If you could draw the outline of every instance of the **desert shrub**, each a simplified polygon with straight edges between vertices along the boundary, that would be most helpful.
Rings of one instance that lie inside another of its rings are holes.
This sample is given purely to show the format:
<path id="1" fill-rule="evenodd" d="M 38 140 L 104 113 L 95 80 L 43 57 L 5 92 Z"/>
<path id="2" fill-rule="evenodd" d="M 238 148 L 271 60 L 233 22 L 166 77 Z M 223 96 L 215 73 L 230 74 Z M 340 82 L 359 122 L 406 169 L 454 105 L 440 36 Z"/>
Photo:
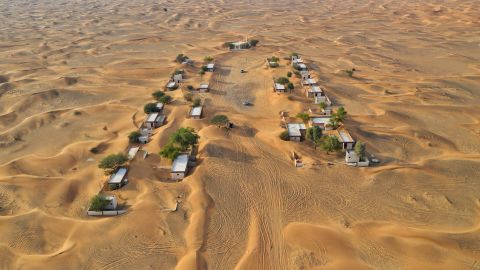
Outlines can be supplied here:
<path id="1" fill-rule="evenodd" d="M 225 115 L 216 115 L 211 119 L 210 123 L 216 125 L 218 127 L 225 126 L 230 122 L 229 118 Z"/>
<path id="2" fill-rule="evenodd" d="M 141 136 L 140 132 L 136 131 L 131 132 L 128 136 L 129 140 L 129 142 L 134 143 L 140 142 L 139 141 L 139 139 Z"/>
<path id="3" fill-rule="evenodd" d="M 365 143 L 361 142 L 362 141 L 357 141 L 354 147 L 354 150 L 357 155 L 359 158 L 363 158 L 365 157 L 365 153 L 366 149 Z"/>
<path id="4" fill-rule="evenodd" d="M 178 54 L 176 58 L 176 60 L 178 63 L 182 63 L 190 59 L 189 58 L 189 57 L 183 54 Z"/>
<path id="5" fill-rule="evenodd" d="M 195 96 L 191 93 L 185 93 L 184 95 L 184 99 L 187 101 L 191 102 L 193 100 L 193 96 Z"/>
<path id="6" fill-rule="evenodd" d="M 159 108 L 158 108 L 156 103 L 147 103 L 144 107 L 144 111 L 146 114 L 155 113 L 153 112 L 158 112 L 159 110 Z"/>
<path id="7" fill-rule="evenodd" d="M 192 106 L 195 107 L 200 106 L 201 104 L 201 99 L 199 98 L 195 98 L 194 100 L 193 98 Z"/>
<path id="8" fill-rule="evenodd" d="M 285 77 L 280 77 L 276 79 L 276 83 L 282 84 L 286 85 L 285 84 L 289 83 L 289 79 Z"/>
<path id="9" fill-rule="evenodd" d="M 109 203 L 109 202 L 104 196 L 100 195 L 95 195 L 92 199 L 91 197 L 89 210 L 94 211 L 101 211 L 105 209 L 105 208 Z"/>
<path id="10" fill-rule="evenodd" d="M 339 150 L 341 148 L 341 144 L 336 136 L 324 136 L 321 141 L 320 143 L 320 147 L 325 151 L 328 153 L 331 152 Z"/>
<path id="11" fill-rule="evenodd" d="M 156 99 L 158 101 L 161 97 L 165 95 L 166 94 L 162 91 L 157 91 L 153 93 L 152 92 L 152 97 Z"/>
<path id="12" fill-rule="evenodd" d="M 89 151 L 94 154 L 98 154 L 100 151 L 97 147 L 93 147 L 92 149 L 91 147 Z"/>
<path id="13" fill-rule="evenodd" d="M 286 75 L 289 79 L 292 75 L 292 72 L 288 71 Z"/>
<path id="14" fill-rule="evenodd" d="M 349 77 L 353 77 L 355 70 L 356 69 L 351 69 L 349 70 L 345 70 L 345 72 Z"/>
<path id="15" fill-rule="evenodd" d="M 305 122 L 306 122 L 310 119 L 310 115 L 307 113 L 299 113 L 295 116 L 298 118 L 304 121 Z"/>
<path id="16" fill-rule="evenodd" d="M 188 84 L 187 89 L 191 91 L 195 89 L 194 88 L 192 85 L 189 85 Z"/>
<path id="17" fill-rule="evenodd" d="M 167 104 L 171 102 L 172 101 L 172 97 L 168 95 L 166 95 L 162 96 L 159 100 L 159 102 L 164 103 L 162 104 Z"/>
<path id="18" fill-rule="evenodd" d="M 110 175 L 111 174 L 117 169 L 128 161 L 128 157 L 124 154 L 123 153 L 119 153 L 117 154 L 112 154 L 108 156 L 101 160 L 98 166 L 99 168 L 103 169 L 106 175 Z"/>
<path id="19" fill-rule="evenodd" d="M 214 58 L 210 56 L 205 56 L 204 59 L 205 62 L 210 62 L 214 60 Z"/>
<path id="20" fill-rule="evenodd" d="M 289 139 L 289 134 L 287 130 L 283 131 L 282 131 L 279 136 L 281 140 L 288 141 L 289 141 L 290 137 Z"/>
<path id="21" fill-rule="evenodd" d="M 179 153 L 180 155 L 181 149 L 177 146 L 173 145 L 172 143 L 168 143 L 163 147 L 159 153 L 159 155 L 165 158 L 167 158 L 171 160 L 173 160 L 178 157 Z"/>
<path id="22" fill-rule="evenodd" d="M 255 39 L 251 39 L 253 40 L 250 40 L 248 44 L 253 47 L 257 47 L 255 46 L 257 45 L 259 41 Z"/>
<path id="23" fill-rule="evenodd" d="M 74 115 L 77 116 L 81 115 L 83 113 L 80 111 L 74 111 Z"/>
<path id="24" fill-rule="evenodd" d="M 290 91 L 294 89 L 294 87 L 293 83 L 289 82 L 287 86 L 287 87 Z"/>
<path id="25" fill-rule="evenodd" d="M 297 70 L 295 70 L 294 73 L 297 78 L 301 78 L 301 73 Z"/>

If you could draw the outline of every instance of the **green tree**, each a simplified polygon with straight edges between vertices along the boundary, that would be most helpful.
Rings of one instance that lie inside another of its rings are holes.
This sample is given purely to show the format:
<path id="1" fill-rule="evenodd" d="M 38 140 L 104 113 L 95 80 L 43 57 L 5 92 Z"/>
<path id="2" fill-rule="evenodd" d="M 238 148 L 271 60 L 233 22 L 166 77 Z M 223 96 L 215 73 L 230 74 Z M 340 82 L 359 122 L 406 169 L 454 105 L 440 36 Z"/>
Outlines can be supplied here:
<path id="1" fill-rule="evenodd" d="M 290 53 L 290 57 L 295 56 L 297 56 L 297 58 L 299 54 L 295 52 L 291 52 L 293 53 Z"/>
<path id="2" fill-rule="evenodd" d="M 343 122 L 345 119 L 347 115 L 347 113 L 344 108 L 345 107 L 339 107 L 336 113 L 335 112 L 335 117 L 336 117 L 338 122 Z"/>
<path id="3" fill-rule="evenodd" d="M 273 56 L 270 58 L 268 58 L 268 61 L 271 62 L 278 62 L 280 59 L 277 57 Z"/>
<path id="4" fill-rule="evenodd" d="M 180 154 L 181 150 L 180 148 L 176 146 L 171 143 L 167 143 L 161 150 L 159 153 L 159 155 L 165 158 L 167 158 L 173 161 L 176 157 Z"/>
<path id="5" fill-rule="evenodd" d="M 354 150 L 358 157 L 361 159 L 365 157 L 365 153 L 366 147 L 365 143 L 361 142 L 362 141 L 357 141 L 355 145 Z"/>
<path id="6" fill-rule="evenodd" d="M 210 123 L 216 125 L 218 127 L 226 127 L 230 121 L 229 118 L 225 115 L 216 115 L 211 119 Z"/>
<path id="7" fill-rule="evenodd" d="M 341 148 L 341 144 L 336 136 L 324 136 L 321 141 L 320 143 L 320 147 L 329 154 L 329 152 L 331 152 L 339 150 Z"/>
<path id="8" fill-rule="evenodd" d="M 276 83 L 282 84 L 284 85 L 289 83 L 289 79 L 285 77 L 280 77 L 276 79 Z"/>
<path id="9" fill-rule="evenodd" d="M 286 129 L 285 131 L 281 132 L 279 136 L 280 138 L 281 139 L 285 141 L 289 141 L 290 137 L 289 138 L 289 133 Z"/>
<path id="10" fill-rule="evenodd" d="M 147 103 L 144 107 L 144 112 L 147 114 L 155 112 L 158 112 L 159 110 L 156 103 Z"/>
<path id="11" fill-rule="evenodd" d="M 320 102 L 319 106 L 322 111 L 326 109 L 327 108 L 327 104 L 326 103 L 322 101 L 323 102 Z"/>
<path id="12" fill-rule="evenodd" d="M 193 98 L 192 106 L 195 107 L 200 106 L 201 104 L 201 99 L 199 98 L 195 98 L 194 100 Z"/>
<path id="13" fill-rule="evenodd" d="M 315 148 L 320 145 L 321 141 L 322 134 L 322 130 L 321 128 L 317 126 L 313 126 L 313 127 L 307 129 L 306 134 L 306 138 L 311 141 L 313 142 Z"/>
<path id="14" fill-rule="evenodd" d="M 307 113 L 299 113 L 295 116 L 298 118 L 304 121 L 305 122 L 306 122 L 310 119 L 310 115 Z"/>
<path id="15" fill-rule="evenodd" d="M 203 66 L 201 66 L 200 71 L 206 72 L 208 69 L 209 68 L 205 65 Z"/>
<path id="16" fill-rule="evenodd" d="M 287 86 L 287 87 L 291 92 L 294 88 L 294 84 L 290 82 L 289 82 Z"/>
<path id="17" fill-rule="evenodd" d="M 94 211 L 100 211 L 104 210 L 107 205 L 108 207 L 109 201 L 104 197 L 106 196 L 99 195 L 95 195 L 92 199 L 91 197 L 89 210 Z"/>
<path id="18" fill-rule="evenodd" d="M 129 140 L 129 142 L 133 143 L 137 143 L 139 141 L 139 137 L 141 136 L 140 132 L 136 131 L 131 132 L 128 136 Z"/>
<path id="19" fill-rule="evenodd" d="M 214 58 L 210 56 L 205 56 L 204 59 L 205 62 L 210 62 L 214 60 Z"/>
<path id="20" fill-rule="evenodd" d="M 119 154 L 112 154 L 108 156 L 101 160 L 98 166 L 99 168 L 103 169 L 106 175 L 110 175 L 114 172 L 120 167 L 124 165 L 128 160 L 128 158 L 125 154 L 121 153 L 117 153 Z"/>
<path id="21" fill-rule="evenodd" d="M 289 79 L 292 75 L 292 72 L 290 71 L 288 71 L 286 75 Z"/>
<path id="22" fill-rule="evenodd" d="M 158 101 L 159 99 L 165 95 L 166 94 L 162 91 L 157 91 L 153 93 L 152 94 L 153 98 L 154 98 Z"/>
<path id="23" fill-rule="evenodd" d="M 177 130 L 170 138 L 170 142 L 176 146 L 177 146 L 183 151 L 196 144 L 197 144 L 198 140 L 200 137 L 195 131 L 193 128 L 189 127 L 182 127 Z"/>
<path id="24" fill-rule="evenodd" d="M 164 104 L 167 104 L 171 102 L 172 101 L 172 97 L 168 95 L 165 95 L 161 97 L 158 101 Z"/>
<path id="25" fill-rule="evenodd" d="M 257 47 L 255 46 L 257 45 L 259 41 L 255 39 L 253 39 L 249 41 L 248 44 L 253 47 Z"/>

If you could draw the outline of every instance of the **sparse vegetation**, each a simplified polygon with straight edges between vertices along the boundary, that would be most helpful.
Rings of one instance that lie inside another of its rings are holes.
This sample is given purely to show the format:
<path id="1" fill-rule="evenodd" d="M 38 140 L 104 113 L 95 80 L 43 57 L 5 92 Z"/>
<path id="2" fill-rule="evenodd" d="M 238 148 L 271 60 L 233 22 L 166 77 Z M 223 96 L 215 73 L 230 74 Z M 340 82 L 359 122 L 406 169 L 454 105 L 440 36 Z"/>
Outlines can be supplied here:
<path id="1" fill-rule="evenodd" d="M 206 65 L 202 65 L 204 66 L 201 66 L 200 71 L 206 72 L 208 69 Z"/>
<path id="2" fill-rule="evenodd" d="M 100 195 L 95 195 L 92 199 L 91 197 L 89 210 L 94 211 L 100 211 L 104 210 L 107 205 L 108 207 L 109 202 L 104 196 Z"/>
<path id="3" fill-rule="evenodd" d="M 296 116 L 296 118 L 298 118 L 304 121 L 305 122 L 306 122 L 310 119 L 310 115 L 307 113 L 298 113 Z"/>
<path id="4" fill-rule="evenodd" d="M 182 69 L 175 69 L 173 73 L 172 72 L 172 76 L 175 75 L 180 74 L 184 74 L 184 70 Z"/>
<path id="5" fill-rule="evenodd" d="M 162 148 L 159 154 L 163 157 L 173 160 L 179 155 L 181 151 L 185 151 L 190 147 L 197 144 L 198 140 L 200 137 L 193 128 L 187 127 L 182 127 L 173 134 L 171 136 L 168 143 Z"/>
<path id="6" fill-rule="evenodd" d="M 365 153 L 366 147 L 365 143 L 361 142 L 362 141 L 357 141 L 354 147 L 354 150 L 357 155 L 360 159 L 363 159 L 365 157 Z"/>
<path id="7" fill-rule="evenodd" d="M 153 93 L 152 94 L 153 98 L 154 98 L 158 101 L 159 99 L 165 95 L 166 94 L 162 91 L 157 91 Z"/>
<path id="8" fill-rule="evenodd" d="M 299 54 L 295 52 L 291 52 L 293 53 L 290 53 L 290 57 L 297 56 L 297 58 Z"/>
<path id="9" fill-rule="evenodd" d="M 320 143 L 320 147 L 329 154 L 329 152 L 331 152 L 339 150 L 341 147 L 341 145 L 336 136 L 324 136 L 321 141 Z"/>
<path id="10" fill-rule="evenodd" d="M 130 144 L 131 143 L 135 143 L 139 142 L 139 137 L 141 137 L 141 136 L 140 132 L 136 131 L 131 132 L 128 136 Z"/>
<path id="11" fill-rule="evenodd" d="M 253 39 L 249 41 L 248 44 L 253 47 L 257 47 L 255 46 L 260 42 L 258 40 L 254 39 Z"/>
<path id="12" fill-rule="evenodd" d="M 80 111 L 74 111 L 74 115 L 77 116 L 81 115 L 83 113 Z"/>
<path id="13" fill-rule="evenodd" d="M 281 132 L 279 136 L 280 138 L 281 139 L 285 141 L 289 141 L 290 137 L 289 139 L 289 134 L 287 130 L 286 130 L 282 132 Z"/>
<path id="14" fill-rule="evenodd" d="M 311 141 L 313 142 L 315 148 L 320 145 L 321 141 L 322 134 L 322 130 L 321 128 L 317 126 L 313 126 L 313 127 L 308 128 L 306 132 L 306 138 Z"/>
<path id="15" fill-rule="evenodd" d="M 282 84 L 284 85 L 289 83 L 289 79 L 285 77 L 280 77 L 276 79 L 276 83 Z"/>
<path id="16" fill-rule="evenodd" d="M 167 158 L 171 160 L 174 160 L 180 154 L 181 150 L 180 148 L 170 143 L 164 146 L 159 153 L 159 155 L 165 158 Z"/>
<path id="17" fill-rule="evenodd" d="M 194 88 L 192 85 L 189 85 L 188 84 L 187 89 L 191 91 L 195 89 Z"/>
<path id="18" fill-rule="evenodd" d="M 297 78 L 301 78 L 301 73 L 297 70 L 295 70 L 294 73 Z"/>
<path id="19" fill-rule="evenodd" d="M 168 95 L 165 95 L 163 96 L 158 100 L 160 103 L 167 104 L 171 102 L 172 101 L 172 97 Z"/>
<path id="20" fill-rule="evenodd" d="M 108 156 L 101 160 L 98 166 L 99 168 L 103 169 L 106 175 L 110 175 L 114 172 L 120 167 L 124 165 L 128 160 L 128 158 L 125 154 L 121 153 L 117 153 L 119 154 L 112 154 Z"/>
<path id="21" fill-rule="evenodd" d="M 183 97 L 184 97 L 185 100 L 191 102 L 193 100 L 193 96 L 195 96 L 191 93 L 185 93 Z"/>
<path id="22" fill-rule="evenodd" d="M 331 117 L 329 122 L 331 126 L 335 129 L 336 128 L 345 120 L 347 113 L 344 108 L 345 107 L 339 107 L 337 111 L 334 113 L 332 113 Z"/>
<path id="23" fill-rule="evenodd" d="M 292 72 L 288 71 L 286 75 L 288 78 L 292 77 Z"/>
<path id="24" fill-rule="evenodd" d="M 193 99 L 192 106 L 195 107 L 200 106 L 201 104 L 201 99 L 197 97 L 198 98 Z"/>
<path id="25" fill-rule="evenodd" d="M 101 151 L 96 147 L 91 147 L 89 151 L 94 154 L 97 154 Z"/>
<path id="26" fill-rule="evenodd" d="M 294 90 L 294 84 L 290 82 L 287 84 L 288 91 L 289 90 L 291 91 Z"/>
<path id="27" fill-rule="evenodd" d="M 144 107 L 144 111 L 146 114 L 155 113 L 153 112 L 158 112 L 159 110 L 159 108 L 158 108 L 156 103 L 147 103 Z"/>
<path id="28" fill-rule="evenodd" d="M 353 77 L 354 75 L 355 70 L 356 72 L 355 68 L 353 68 L 351 69 L 345 70 L 345 72 L 349 77 Z"/>
<path id="29" fill-rule="evenodd" d="M 230 122 L 229 118 L 225 115 L 216 115 L 211 119 L 210 123 L 214 125 L 215 125 L 220 128 L 221 126 L 226 127 Z"/>
<path id="30" fill-rule="evenodd" d="M 322 111 L 326 109 L 327 108 L 327 104 L 326 103 L 322 101 L 323 102 L 320 102 L 319 106 Z"/>
<path id="31" fill-rule="evenodd" d="M 176 60 L 178 63 L 182 63 L 189 60 L 189 57 L 183 54 L 178 54 L 176 58 Z"/>
<path id="32" fill-rule="evenodd" d="M 214 58 L 210 56 L 205 56 L 204 59 L 205 62 L 210 62 L 214 60 Z"/>

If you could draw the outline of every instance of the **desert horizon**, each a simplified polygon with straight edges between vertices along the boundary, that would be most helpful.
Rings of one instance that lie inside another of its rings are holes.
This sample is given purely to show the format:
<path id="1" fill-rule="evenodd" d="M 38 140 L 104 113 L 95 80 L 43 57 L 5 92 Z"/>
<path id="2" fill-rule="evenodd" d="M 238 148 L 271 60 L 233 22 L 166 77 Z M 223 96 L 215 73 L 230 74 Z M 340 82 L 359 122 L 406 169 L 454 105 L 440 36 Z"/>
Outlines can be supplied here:
<path id="1" fill-rule="evenodd" d="M 389 0 L 235 1 L 225 0 L 202 2 L 191 1 L 19 0 L 0 2 L 0 269 L 251 269 L 480 269 L 480 6 L 476 0 L 393 1 Z M 112 154 L 122 161 L 101 167 Z"/>

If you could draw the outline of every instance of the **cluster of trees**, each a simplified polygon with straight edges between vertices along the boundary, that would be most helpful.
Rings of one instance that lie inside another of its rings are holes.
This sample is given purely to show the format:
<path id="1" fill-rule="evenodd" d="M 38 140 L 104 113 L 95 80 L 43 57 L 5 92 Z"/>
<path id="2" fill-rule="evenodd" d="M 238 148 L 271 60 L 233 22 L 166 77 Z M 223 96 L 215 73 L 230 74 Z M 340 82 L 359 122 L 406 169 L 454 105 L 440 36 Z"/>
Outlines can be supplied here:
<path id="1" fill-rule="evenodd" d="M 194 129 L 190 127 L 183 127 L 178 129 L 175 133 L 171 135 L 169 140 L 167 144 L 162 148 L 160 152 L 159 151 L 160 156 L 173 160 L 183 151 L 186 151 L 190 147 L 198 143 L 200 136 L 196 133 Z"/>
<path id="2" fill-rule="evenodd" d="M 339 107 L 337 111 L 334 113 L 332 113 L 329 123 L 332 127 L 332 128 L 336 129 L 345 119 L 347 115 L 347 113 L 344 108 L 345 107 Z"/>
<path id="3" fill-rule="evenodd" d="M 294 87 L 293 83 L 291 83 L 287 77 L 281 77 L 277 78 L 275 82 L 279 84 L 286 85 L 287 89 L 291 91 L 295 88 Z"/>
<path id="4" fill-rule="evenodd" d="M 172 101 L 172 97 L 168 95 L 161 91 L 157 91 L 153 93 L 152 94 L 153 98 L 159 102 L 165 104 L 167 104 L 171 102 Z"/>
<path id="5" fill-rule="evenodd" d="M 100 162 L 98 166 L 99 168 L 104 170 L 105 175 L 110 175 L 114 173 L 117 169 L 125 165 L 128 160 L 128 157 L 123 153 L 120 153 L 116 154 L 111 154 L 107 156 L 103 159 Z"/>
<path id="6" fill-rule="evenodd" d="M 228 128 L 230 122 L 229 118 L 225 115 L 215 115 L 210 121 L 211 124 L 215 125 L 220 128 L 220 127 L 224 127 Z"/>

